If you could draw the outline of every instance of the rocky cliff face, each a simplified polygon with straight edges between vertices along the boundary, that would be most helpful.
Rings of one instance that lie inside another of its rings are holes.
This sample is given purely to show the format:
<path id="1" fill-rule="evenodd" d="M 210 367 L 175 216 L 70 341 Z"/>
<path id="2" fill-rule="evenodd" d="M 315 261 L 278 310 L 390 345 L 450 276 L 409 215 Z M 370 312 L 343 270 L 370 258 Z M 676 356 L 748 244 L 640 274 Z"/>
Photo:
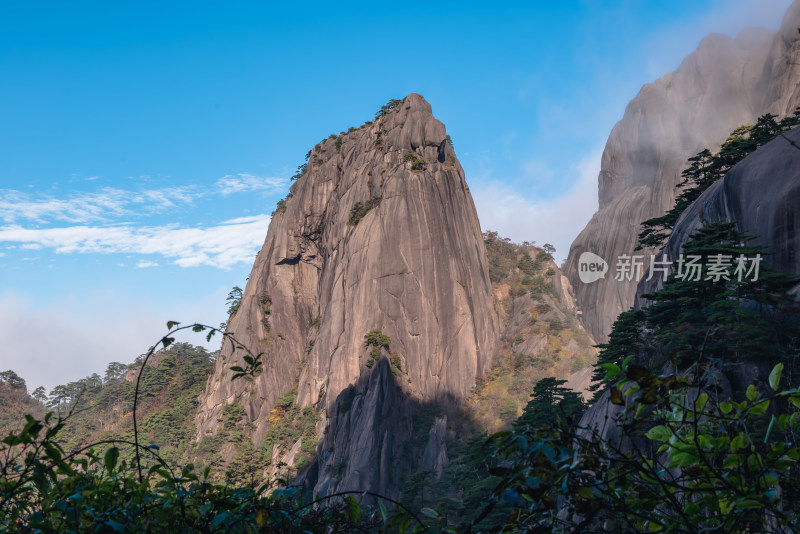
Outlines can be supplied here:
<path id="1" fill-rule="evenodd" d="M 666 245 L 658 254 L 666 254 L 669 259 L 677 258 L 693 233 L 699 228 L 710 222 L 723 221 L 734 221 L 739 229 L 755 237 L 749 244 L 763 247 L 769 254 L 764 257 L 764 263 L 784 272 L 800 275 L 800 147 L 800 128 L 795 128 L 783 137 L 779 137 L 755 151 L 738 164 L 722 179 L 712 185 L 681 215 Z M 611 404 L 608 391 L 583 416 L 579 427 L 597 429 L 602 436 L 614 442 L 622 442 L 622 431 L 615 423 L 616 418 L 626 407 Z M 715 381 L 726 395 L 733 391 L 741 391 L 757 379 L 764 380 L 771 370 L 765 361 L 745 361 L 719 372 Z M 661 289 L 662 277 L 656 276 L 649 281 L 645 278 L 639 283 L 636 295 L 636 305 L 641 307 L 649 304 L 642 296 Z M 800 301 L 800 283 L 791 292 Z M 632 402 L 626 396 L 626 403 Z"/>
<path id="2" fill-rule="evenodd" d="M 784 135 L 777 138 L 757 150 L 730 170 L 725 177 L 712 185 L 681 215 L 667 243 L 659 255 L 666 254 L 669 259 L 678 258 L 684 245 L 695 231 L 708 223 L 719 221 L 733 221 L 739 229 L 755 238 L 747 244 L 762 247 L 769 253 L 764 258 L 764 263 L 780 271 L 800 275 L 800 128 L 796 128 Z M 644 279 L 639 283 L 636 294 L 637 306 L 645 306 L 648 302 L 641 296 L 661 289 L 662 277 L 655 276 L 650 280 Z"/>
<path id="3" fill-rule="evenodd" d="M 268 430 L 275 399 L 297 385 L 297 404 L 321 411 L 317 434 L 321 439 L 318 464 L 307 471 L 305 481 L 320 493 L 353 488 L 396 494 L 403 453 L 412 434 L 413 405 L 463 399 L 489 369 L 497 335 L 487 263 L 476 212 L 460 166 L 441 122 L 434 118 L 429 104 L 419 95 L 411 94 L 356 130 L 326 139 L 310 151 L 308 164 L 286 200 L 273 215 L 264 245 L 257 257 L 238 311 L 230 320 L 228 330 L 255 353 L 263 352 L 264 371 L 251 382 L 231 381 L 229 367 L 241 361 L 224 349 L 202 399 L 197 421 L 199 437 L 215 433 L 225 404 L 242 403 L 255 427 L 253 438 L 258 443 Z M 365 335 L 375 329 L 391 339 L 388 347 L 373 347 L 381 357 L 376 361 L 365 345 Z M 439 451 L 433 445 L 424 454 L 441 462 Z M 438 440 L 439 429 L 424 429 L 425 433 Z"/>
<path id="4" fill-rule="evenodd" d="M 781 29 L 774 36 L 765 30 L 745 30 L 734 39 L 713 34 L 705 38 L 694 52 L 685 59 L 677 70 L 644 87 L 628 106 L 622 119 L 613 129 L 603 153 L 599 178 L 599 210 L 572 244 L 565 270 L 574 288 L 584 324 L 596 340 L 604 341 L 616 316 L 633 304 L 637 281 L 614 281 L 615 266 L 619 255 L 634 253 L 641 222 L 666 212 L 674 203 L 676 186 L 687 159 L 704 148 L 715 150 L 736 126 L 754 123 L 758 116 L 770 112 L 784 117 L 800 104 L 800 36 L 797 31 L 800 21 L 800 2 L 795 2 L 786 13 Z M 608 262 L 610 271 L 606 278 L 590 284 L 583 284 L 578 277 L 578 259 L 585 250 L 596 253 Z"/>

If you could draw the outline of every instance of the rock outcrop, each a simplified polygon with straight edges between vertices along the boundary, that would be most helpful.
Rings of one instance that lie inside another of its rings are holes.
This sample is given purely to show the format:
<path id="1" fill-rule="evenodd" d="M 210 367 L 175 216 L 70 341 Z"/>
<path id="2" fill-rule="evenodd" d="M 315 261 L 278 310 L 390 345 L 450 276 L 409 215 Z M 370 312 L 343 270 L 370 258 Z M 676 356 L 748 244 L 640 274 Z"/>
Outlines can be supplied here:
<path id="1" fill-rule="evenodd" d="M 688 208 L 682 213 L 666 245 L 658 255 L 666 254 L 669 259 L 678 258 L 684 245 L 695 231 L 708 223 L 719 221 L 732 221 L 742 231 L 755 238 L 747 244 L 762 247 L 767 253 L 763 259 L 765 264 L 783 272 L 800 275 L 800 128 L 795 128 L 758 149 L 730 170 L 725 177 L 713 184 Z M 641 296 L 660 290 L 662 283 L 661 276 L 654 276 L 648 281 L 646 276 L 640 281 L 636 295 L 637 306 L 644 306 L 648 303 Z"/>
<path id="2" fill-rule="evenodd" d="M 764 263 L 784 272 L 800 275 L 800 128 L 796 128 L 782 137 L 778 137 L 749 155 L 703 193 L 680 217 L 667 243 L 658 255 L 666 254 L 669 259 L 677 259 L 691 235 L 699 228 L 710 222 L 723 221 L 734 221 L 739 230 L 756 237 L 747 244 L 763 247 L 768 253 L 764 257 Z M 620 443 L 623 436 L 615 421 L 625 408 L 612 404 L 608 390 L 583 416 L 579 427 L 596 429 L 604 438 Z M 742 391 L 756 379 L 764 380 L 771 370 L 766 361 L 748 361 L 723 368 L 714 380 L 725 392 Z M 648 281 L 646 275 L 639 284 L 635 298 L 637 308 L 650 304 L 642 296 L 662 289 L 662 276 L 654 276 Z M 800 284 L 792 291 L 800 301 Z"/>
<path id="3" fill-rule="evenodd" d="M 266 240 L 255 262 L 239 308 L 227 327 L 253 353 L 263 352 L 263 372 L 251 382 L 230 380 L 229 367 L 242 362 L 224 347 L 202 399 L 197 421 L 199 438 L 217 431 L 222 408 L 231 403 L 242 404 L 255 428 L 253 438 L 258 443 L 267 431 L 275 399 L 297 385 L 297 404 L 320 411 L 318 461 L 305 475 L 306 483 L 322 494 L 341 489 L 374 490 L 390 495 L 398 493 L 396 483 L 402 471 L 403 454 L 411 437 L 414 405 L 463 400 L 490 367 L 497 334 L 486 256 L 476 212 L 464 176 L 442 123 L 434 118 L 429 104 L 415 93 L 400 101 L 393 101 L 372 121 L 357 129 L 323 141 L 309 152 L 308 164 L 272 218 Z M 390 338 L 388 346 L 365 347 L 365 334 L 375 330 Z M 445 461 L 432 445 L 425 453 L 437 467 Z M 437 428 L 423 430 L 438 440 L 442 430 Z"/>
<path id="4" fill-rule="evenodd" d="M 765 30 L 745 29 L 734 39 L 714 33 L 703 39 L 696 50 L 685 59 L 677 70 L 644 87 L 629 104 L 622 119 L 613 129 L 603 153 L 599 178 L 599 210 L 572 244 L 565 270 L 574 288 L 584 324 L 596 340 L 605 341 L 616 316 L 633 305 L 637 280 L 615 281 L 614 276 L 617 259 L 621 254 L 633 255 L 641 222 L 665 213 L 674 203 L 676 186 L 688 158 L 705 148 L 716 150 L 733 129 L 741 125 L 754 123 L 758 116 L 769 112 L 781 116 L 789 115 L 800 103 L 800 8 L 800 2 L 795 2 L 787 11 L 781 29 L 774 35 Z M 608 262 L 610 271 L 606 278 L 589 284 L 582 283 L 578 276 L 578 259 L 585 250 L 597 254 Z"/>

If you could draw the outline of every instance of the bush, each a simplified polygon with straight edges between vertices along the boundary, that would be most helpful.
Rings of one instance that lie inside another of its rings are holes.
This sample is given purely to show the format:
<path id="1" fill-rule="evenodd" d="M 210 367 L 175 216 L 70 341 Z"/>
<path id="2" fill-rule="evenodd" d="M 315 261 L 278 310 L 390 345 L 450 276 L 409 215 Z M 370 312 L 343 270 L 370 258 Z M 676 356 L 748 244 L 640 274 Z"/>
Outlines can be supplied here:
<path id="1" fill-rule="evenodd" d="M 388 348 L 391 342 L 391 338 L 387 335 L 383 334 L 381 330 L 373 330 L 364 335 L 365 343 L 365 347 L 381 347 Z"/>
<path id="2" fill-rule="evenodd" d="M 353 226 L 358 224 L 363 217 L 372 209 L 380 204 L 382 197 L 374 197 L 363 204 L 360 202 L 356 203 L 351 210 L 351 214 L 347 224 Z"/>
<path id="3" fill-rule="evenodd" d="M 411 161 L 411 171 L 423 171 L 425 168 L 425 161 L 414 153 L 410 152 L 405 155 L 403 161 Z"/>
<path id="4" fill-rule="evenodd" d="M 402 100 L 394 99 L 390 99 L 387 103 L 381 107 L 375 115 L 376 120 L 377 119 L 387 114 L 394 109 L 404 101 Z"/>
<path id="5" fill-rule="evenodd" d="M 303 163 L 297 168 L 296 172 L 291 178 L 292 181 L 296 180 L 302 177 L 305 173 L 307 169 L 307 163 Z"/>

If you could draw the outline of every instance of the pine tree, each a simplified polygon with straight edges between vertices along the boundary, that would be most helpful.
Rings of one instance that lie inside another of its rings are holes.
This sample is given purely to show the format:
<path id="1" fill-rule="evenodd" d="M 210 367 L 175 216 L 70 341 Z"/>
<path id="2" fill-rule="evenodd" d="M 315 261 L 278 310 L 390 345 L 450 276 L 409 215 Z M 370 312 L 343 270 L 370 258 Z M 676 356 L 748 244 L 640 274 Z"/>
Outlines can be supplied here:
<path id="1" fill-rule="evenodd" d="M 682 190 L 677 196 L 673 207 L 664 215 L 643 221 L 636 249 L 663 246 L 673 229 L 679 217 L 699 196 L 715 182 L 725 176 L 730 169 L 752 152 L 800 123 L 800 108 L 797 108 L 792 116 L 785 118 L 778 122 L 775 115 L 767 114 L 760 117 L 754 125 L 740 126 L 733 131 L 722 145 L 718 153 L 712 154 L 707 148 L 687 160 L 689 165 L 682 173 L 683 180 L 676 186 Z"/>
<path id="2" fill-rule="evenodd" d="M 684 247 L 682 257 L 699 256 L 705 262 L 715 258 L 731 262 L 718 279 L 709 272 L 702 272 L 699 281 L 687 276 L 679 277 L 678 264 L 660 292 L 643 296 L 654 302 L 646 311 L 647 324 L 661 345 L 666 347 L 681 367 L 696 361 L 697 357 L 740 361 L 746 358 L 767 358 L 770 362 L 779 359 L 776 348 L 774 327 L 765 314 L 775 307 L 788 302 L 784 295 L 796 281 L 793 277 L 774 271 L 761 263 L 757 280 L 753 280 L 755 273 L 741 277 L 735 273 L 737 257 L 752 259 L 765 255 L 760 247 L 745 245 L 753 238 L 735 229 L 734 223 L 718 221 L 698 230 Z"/>
<path id="3" fill-rule="evenodd" d="M 575 421 L 581 416 L 586 406 L 579 394 L 563 386 L 567 381 L 551 377 L 547 377 L 540 380 L 535 386 L 531 397 L 522 414 L 513 424 L 513 428 L 518 431 L 528 428 L 536 428 L 550 425 L 559 419 L 567 421 Z"/>
<path id="4" fill-rule="evenodd" d="M 642 310 L 632 309 L 620 314 L 614 323 L 607 343 L 596 345 L 600 350 L 592 380 L 593 384 L 589 389 L 595 393 L 591 402 L 597 401 L 602 394 L 607 384 L 605 371 L 599 365 L 610 363 L 621 367 L 625 359 L 630 356 L 634 356 L 640 352 L 644 346 L 643 333 L 645 315 Z"/>

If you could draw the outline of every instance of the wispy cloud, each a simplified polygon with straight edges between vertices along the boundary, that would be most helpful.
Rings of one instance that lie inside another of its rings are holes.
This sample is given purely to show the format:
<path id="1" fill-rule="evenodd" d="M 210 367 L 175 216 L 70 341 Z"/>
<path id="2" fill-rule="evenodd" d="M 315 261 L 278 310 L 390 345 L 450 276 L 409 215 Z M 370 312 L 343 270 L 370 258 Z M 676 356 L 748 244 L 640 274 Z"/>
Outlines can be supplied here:
<path id="1" fill-rule="evenodd" d="M 174 225 L 155 227 L 114 226 L 110 227 L 84 225 L 58 228 L 32 229 L 15 226 L 0 227 L 0 242 L 19 243 L 24 248 L 38 247 L 51 249 L 60 254 L 79 253 L 124 253 L 160 255 L 183 267 L 206 265 L 227 269 L 238 263 L 251 263 L 254 255 L 262 244 L 270 219 L 266 214 L 226 221 L 216 226 L 187 228 Z"/>
<path id="2" fill-rule="evenodd" d="M 494 230 L 516 242 L 535 241 L 540 244 L 551 243 L 556 247 L 558 260 L 566 258 L 571 243 L 586 224 L 598 207 L 597 190 L 597 178 L 600 166 L 601 151 L 598 149 L 585 156 L 574 170 L 578 177 L 573 184 L 563 195 L 547 200 L 532 200 L 521 195 L 516 191 L 499 182 L 490 182 L 471 188 L 483 230 Z"/>
<path id="3" fill-rule="evenodd" d="M 201 201 L 212 202 L 234 194 L 255 192 L 270 193 L 285 190 L 289 180 L 242 173 L 222 177 L 211 184 L 161 188 L 153 187 L 135 190 L 107 187 L 88 192 L 76 192 L 61 196 L 57 192 L 39 193 L 0 188 L 0 243 L 6 243 L 6 249 L 40 250 L 49 249 L 61 254 L 80 253 L 121 253 L 159 256 L 181 266 L 209 265 L 225 269 L 239 263 L 249 264 L 263 241 L 270 218 L 265 215 L 242 217 L 210 226 L 189 226 L 185 224 L 145 224 L 146 217 L 196 210 Z M 160 264 L 151 257 L 133 259 L 137 268 L 155 267 Z"/>
<path id="4" fill-rule="evenodd" d="M 205 194 L 193 187 L 176 187 L 154 190 L 132 191 L 114 188 L 103 188 L 95 192 L 74 193 L 62 198 L 51 195 L 36 195 L 15 190 L 0 190 L 0 219 L 7 224 L 22 221 L 31 221 L 39 223 L 53 221 L 74 223 L 107 222 L 121 217 L 164 212 L 169 209 L 188 206 Z"/>
<path id="5" fill-rule="evenodd" d="M 219 179 L 216 184 L 221 195 L 226 196 L 237 193 L 256 191 L 275 192 L 280 191 L 286 188 L 288 184 L 288 180 L 284 178 L 268 177 L 260 177 L 250 174 L 244 173 L 240 173 L 235 175 L 227 175 Z"/>
<path id="6" fill-rule="evenodd" d="M 201 186 L 197 185 L 133 190 L 110 187 L 101 188 L 91 192 L 76 192 L 67 194 L 26 192 L 10 189 L 0 189 L 0 221 L 9 224 L 21 224 L 26 221 L 41 224 L 63 222 L 75 224 L 106 223 L 164 213 L 173 210 L 187 210 L 195 208 L 198 201 L 228 196 L 239 193 L 257 192 L 270 193 L 279 192 L 287 188 L 289 180 L 282 178 L 257 176 L 245 173 L 223 176 L 211 185 Z"/>

